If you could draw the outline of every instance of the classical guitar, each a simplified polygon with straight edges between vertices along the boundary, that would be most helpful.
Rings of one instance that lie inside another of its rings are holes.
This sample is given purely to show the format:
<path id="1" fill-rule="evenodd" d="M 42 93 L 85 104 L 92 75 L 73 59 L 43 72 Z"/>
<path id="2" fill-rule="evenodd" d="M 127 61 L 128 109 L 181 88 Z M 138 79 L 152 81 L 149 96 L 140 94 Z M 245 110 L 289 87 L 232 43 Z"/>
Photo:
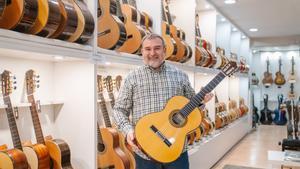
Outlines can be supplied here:
<path id="1" fill-rule="evenodd" d="M 153 20 L 151 16 L 149 15 L 147 14 L 149 13 L 143 12 L 142 11 L 143 18 L 144 16 L 145 24 L 140 23 L 142 24 L 140 25 L 144 25 L 147 32 L 148 33 L 154 32 L 153 31 Z"/>
<path id="2" fill-rule="evenodd" d="M 291 99 L 295 99 L 296 95 L 294 91 L 294 83 L 291 83 L 290 86 L 290 90 L 288 94 L 288 98 Z"/>
<path id="3" fill-rule="evenodd" d="M 117 49 L 122 46 L 127 39 L 127 33 L 124 25 L 124 18 L 121 11 L 121 6 L 119 0 L 98 0 L 98 4 L 101 10 L 101 14 L 98 18 L 98 36 L 97 41 L 100 48 L 110 49 L 112 50 Z M 121 21 L 120 17 L 121 19 L 122 17 L 123 21 Z"/>
<path id="4" fill-rule="evenodd" d="M 10 94 L 11 94 L 13 89 L 12 85 L 11 74 L 8 70 L 4 70 L 2 74 L 0 76 L 1 88 L 1 92 L 3 97 L 4 103 L 7 107 L 5 108 L 7 116 L 12 139 L 14 148 L 12 149 L 7 150 L 7 147 L 3 147 L 3 150 L 0 151 L 0 168 L 3 169 L 28 169 L 29 167 L 26 156 L 23 152 L 22 153 L 23 149 L 21 142 L 18 130 L 15 119 L 14 113 L 11 102 L 10 98 Z"/>
<path id="5" fill-rule="evenodd" d="M 30 108 L 32 119 L 32 120 L 34 127 L 35 135 L 38 144 L 41 144 L 46 146 L 49 152 L 52 162 L 51 161 L 52 165 L 51 168 L 58 169 L 72 169 L 72 166 L 70 162 L 70 151 L 69 147 L 67 143 L 60 139 L 52 139 L 51 136 L 48 136 L 47 139 L 44 138 L 39 118 L 37 105 L 34 97 L 34 93 L 37 87 L 39 87 L 39 79 L 38 81 L 39 76 L 36 74 L 34 70 L 31 69 L 26 72 L 26 86 L 27 98 L 30 104 Z M 50 161 L 48 161 L 48 164 L 50 164 Z"/>
<path id="6" fill-rule="evenodd" d="M 292 68 L 289 75 L 288 82 L 291 83 L 295 83 L 296 81 L 296 76 L 294 68 L 295 65 L 294 56 L 292 56 L 291 63 L 292 64 Z"/>
<path id="7" fill-rule="evenodd" d="M 147 155 L 153 159 L 157 161 L 166 163 L 173 161 L 179 157 L 183 150 L 187 134 L 198 127 L 202 119 L 202 117 L 199 109 L 197 108 L 203 100 L 205 95 L 210 92 L 227 76 L 232 74 L 236 69 L 236 63 L 230 62 L 217 75 L 190 100 L 182 96 L 175 96 L 170 99 L 167 103 L 165 107 L 161 112 L 151 113 L 141 118 L 137 123 L 135 127 L 136 141 L 137 139 L 138 144 Z"/>
<path id="8" fill-rule="evenodd" d="M 215 54 L 216 58 L 216 62 L 214 66 L 214 68 L 219 69 L 221 68 L 223 64 L 222 63 L 223 61 L 221 53 L 221 49 L 222 48 L 218 47 L 216 49 L 216 56 Z"/>
<path id="9" fill-rule="evenodd" d="M 167 21 L 167 16 L 165 10 L 165 5 L 164 0 L 160 2 L 163 4 L 161 5 L 162 9 L 162 21 L 161 25 L 162 29 L 162 36 L 166 44 L 166 54 L 165 59 L 168 59 L 174 57 L 177 53 L 177 45 L 175 41 L 171 36 L 170 26 Z"/>
<path id="10" fill-rule="evenodd" d="M 225 124 L 225 122 L 222 117 L 221 113 L 222 111 L 219 102 L 216 92 L 215 93 L 215 125 L 216 129 L 218 129 L 224 126 Z"/>
<path id="11" fill-rule="evenodd" d="M 115 101 L 114 93 L 113 92 L 113 86 L 116 86 L 116 88 L 120 88 L 120 86 L 122 78 L 121 76 L 117 76 L 115 80 L 115 84 L 117 85 L 113 85 L 113 81 L 111 76 L 107 76 L 105 79 L 105 83 L 109 98 L 110 98 L 110 101 L 111 107 L 114 107 Z M 120 141 L 120 146 L 121 148 L 129 159 L 130 163 L 130 169 L 135 169 L 136 167 L 135 159 L 131 151 L 127 148 L 129 146 L 126 144 L 126 140 L 124 136 L 121 132 L 118 132 Z M 112 127 L 111 122 L 108 115 L 108 113 L 105 113 L 105 110 L 103 116 L 106 116 L 105 120 L 106 119 L 110 121 L 107 121 L 106 123 L 106 127 Z"/>
<path id="12" fill-rule="evenodd" d="M 61 19 L 59 5 L 57 1 L 58 0 L 38 0 L 38 13 L 37 18 L 35 22 L 32 27 L 28 30 L 28 33 L 33 34 L 37 34 L 40 36 L 46 37 L 47 36 L 55 31 L 58 27 Z"/>
<path id="13" fill-rule="evenodd" d="M 182 59 L 178 62 L 183 63 L 184 63 L 188 61 L 192 58 L 193 52 L 191 46 L 186 42 L 186 38 L 185 33 L 183 30 L 179 29 L 178 32 L 178 38 L 179 36 L 181 40 L 182 38 L 185 48 L 185 50 L 183 59 Z"/>
<path id="14" fill-rule="evenodd" d="M 195 64 L 198 66 L 203 66 L 208 65 L 208 64 L 210 57 L 206 50 L 204 49 L 202 45 L 203 45 L 202 40 L 201 33 L 199 25 L 199 16 L 200 15 L 196 14 L 195 19 L 195 51 Z"/>
<path id="15" fill-rule="evenodd" d="M 9 0 L 1 0 L 0 3 L 0 18 L 1 18 L 4 10 L 6 6 L 6 5 L 8 2 L 7 1 Z"/>
<path id="16" fill-rule="evenodd" d="M 104 98 L 103 91 L 103 82 L 102 77 L 101 75 L 97 75 L 97 85 L 98 93 L 99 105 L 99 109 L 101 110 L 106 128 L 101 128 L 97 127 L 98 133 L 98 156 L 97 154 L 98 169 L 116 168 L 121 169 L 131 169 L 130 162 L 130 160 L 126 154 L 121 148 L 120 145 L 120 139 L 119 134 L 116 130 L 112 128 L 109 117 Z"/>
<path id="17" fill-rule="evenodd" d="M 280 87 L 285 84 L 286 81 L 283 74 L 281 72 L 281 65 L 282 67 L 281 57 L 279 60 L 279 70 L 277 73 L 276 71 L 276 75 L 274 81 L 275 84 L 278 85 L 278 88 L 282 88 Z"/>
<path id="18" fill-rule="evenodd" d="M 264 72 L 264 77 L 262 81 L 263 85 L 267 88 L 271 86 L 273 82 L 272 73 L 269 72 L 269 60 L 268 58 L 266 62 L 267 64 L 267 70 L 268 71 Z"/>
<path id="19" fill-rule="evenodd" d="M 260 111 L 261 116 L 260 114 L 260 120 L 261 124 L 268 124 L 268 125 L 272 124 L 273 119 L 272 118 L 272 113 L 273 113 L 268 107 L 268 96 L 266 93 L 264 96 L 264 101 L 263 99 L 264 104 L 264 108 Z"/>

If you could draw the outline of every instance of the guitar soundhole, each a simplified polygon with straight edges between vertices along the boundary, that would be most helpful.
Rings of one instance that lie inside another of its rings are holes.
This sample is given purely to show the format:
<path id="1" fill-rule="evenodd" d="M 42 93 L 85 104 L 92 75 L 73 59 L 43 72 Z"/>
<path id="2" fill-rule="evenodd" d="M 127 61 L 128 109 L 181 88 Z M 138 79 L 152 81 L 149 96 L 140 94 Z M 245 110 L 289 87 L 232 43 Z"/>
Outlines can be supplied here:
<path id="1" fill-rule="evenodd" d="M 98 143 L 97 148 L 99 152 L 104 152 L 105 149 L 105 145 L 100 143 Z"/>
<path id="2" fill-rule="evenodd" d="M 185 125 L 187 121 L 186 119 L 187 118 L 183 116 L 180 112 L 181 111 L 173 111 L 171 114 L 171 120 L 170 120 L 172 125 L 176 127 L 181 127 Z"/>

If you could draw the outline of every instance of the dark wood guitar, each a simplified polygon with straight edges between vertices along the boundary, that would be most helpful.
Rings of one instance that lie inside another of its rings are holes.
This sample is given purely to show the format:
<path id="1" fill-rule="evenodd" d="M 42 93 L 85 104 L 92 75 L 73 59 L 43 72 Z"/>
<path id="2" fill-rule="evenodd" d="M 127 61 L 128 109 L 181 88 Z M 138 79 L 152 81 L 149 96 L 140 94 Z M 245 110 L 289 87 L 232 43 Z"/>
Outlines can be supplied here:
<path id="1" fill-rule="evenodd" d="M 261 124 L 265 124 L 269 125 L 272 124 L 273 119 L 272 118 L 272 113 L 273 113 L 268 107 L 268 96 L 266 93 L 264 96 L 264 107 L 260 112 L 261 116 L 260 114 L 260 120 Z"/>
<path id="2" fill-rule="evenodd" d="M 72 166 L 70 160 L 70 151 L 69 147 L 67 143 L 60 139 L 54 139 L 53 140 L 51 136 L 48 136 L 46 140 L 43 135 L 42 129 L 39 118 L 38 113 L 37 105 L 34 97 L 34 93 L 37 87 L 39 87 L 39 79 L 38 81 L 39 76 L 37 75 L 36 75 L 35 71 L 31 69 L 26 72 L 26 86 L 27 98 L 30 104 L 31 104 L 30 108 L 32 119 L 32 120 L 34 127 L 35 135 L 38 144 L 41 144 L 46 146 L 49 152 L 52 162 L 51 161 L 52 165 L 51 168 L 58 169 L 72 169 Z M 49 159 L 48 163 L 49 165 L 50 163 L 50 159 Z"/>
<path id="3" fill-rule="evenodd" d="M 181 40 L 182 38 L 185 48 L 184 57 L 178 62 L 183 63 L 184 63 L 188 61 L 192 58 L 193 52 L 191 47 L 186 41 L 186 36 L 184 31 L 180 29 L 176 32 L 178 32 L 178 38 L 179 36 Z"/>
<path id="4" fill-rule="evenodd" d="M 123 22 L 124 18 L 121 12 L 121 6 L 119 0 L 98 0 L 98 6 L 99 4 L 101 10 L 101 14 L 99 18 L 98 19 L 98 37 L 97 42 L 98 40 L 98 45 L 100 48 L 111 49 L 117 49 L 122 46 L 127 39 L 127 33 Z M 120 20 L 123 19 L 123 21 Z"/>
<path id="5" fill-rule="evenodd" d="M 0 17 L 1 19 L 2 15 L 7 3 L 7 0 L 1 0 L 0 3 Z"/>
<path id="6" fill-rule="evenodd" d="M 118 168 L 119 169 L 131 169 L 130 163 L 130 159 L 127 157 L 125 152 L 121 149 L 120 144 L 120 139 L 119 134 L 116 130 L 112 128 L 109 117 L 104 98 L 103 93 L 103 82 L 102 77 L 101 75 L 97 75 L 97 83 L 98 93 L 99 105 L 99 109 L 101 110 L 104 120 L 105 126 L 108 128 L 101 128 L 97 127 L 98 133 L 98 156 L 97 154 L 98 169 Z"/>
<path id="7" fill-rule="evenodd" d="M 197 108 L 203 100 L 205 95 L 210 92 L 227 76 L 232 74 L 236 69 L 236 63 L 230 62 L 217 75 L 190 100 L 182 96 L 175 96 L 170 99 L 167 103 L 164 109 L 160 112 L 151 113 L 141 118 L 137 123 L 135 127 L 135 131 L 137 143 L 148 156 L 157 161 L 167 163 L 175 160 L 179 157 L 183 150 L 187 134 L 198 127 L 203 118 L 201 115 L 200 110 Z"/>
<path id="8" fill-rule="evenodd" d="M 279 70 L 277 73 L 276 71 L 276 75 L 274 81 L 275 84 L 278 85 L 278 88 L 282 88 L 280 87 L 285 84 L 286 81 L 283 74 L 281 72 L 281 65 L 282 67 L 281 57 L 279 60 Z"/>
<path id="9" fill-rule="evenodd" d="M 266 62 L 267 64 L 267 70 L 268 71 L 264 72 L 264 77 L 262 81 L 263 85 L 267 88 L 271 86 L 273 82 L 272 73 L 269 72 L 269 60 L 268 58 Z"/>
<path id="10" fill-rule="evenodd" d="M 23 149 L 21 142 L 18 130 L 15 119 L 14 113 L 11 102 L 10 98 L 10 94 L 11 94 L 13 89 L 12 85 L 11 74 L 8 70 L 4 70 L 2 74 L 0 75 L 2 96 L 3 96 L 4 103 L 7 107 L 5 108 L 7 116 L 12 139 L 14 148 L 12 149 L 7 150 L 7 147 L 3 147 L 3 150 L 0 151 L 0 168 L 3 169 L 28 169 L 29 167 L 26 156 L 23 152 L 22 153 Z"/>

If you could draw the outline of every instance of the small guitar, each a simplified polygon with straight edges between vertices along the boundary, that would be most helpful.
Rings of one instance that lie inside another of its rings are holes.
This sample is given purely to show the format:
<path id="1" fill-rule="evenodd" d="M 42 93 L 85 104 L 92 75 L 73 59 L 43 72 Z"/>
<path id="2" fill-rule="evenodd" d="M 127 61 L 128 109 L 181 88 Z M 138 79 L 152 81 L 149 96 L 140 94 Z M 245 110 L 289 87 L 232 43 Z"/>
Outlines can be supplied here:
<path id="1" fill-rule="evenodd" d="M 51 168 L 58 169 L 72 169 L 72 166 L 70 162 L 70 151 L 69 147 L 67 143 L 60 139 L 54 139 L 50 136 L 47 137 L 47 139 L 44 138 L 39 118 L 38 114 L 38 110 L 34 96 L 35 89 L 39 87 L 39 79 L 38 81 L 39 76 L 37 75 L 36 74 L 34 70 L 31 69 L 26 72 L 26 86 L 27 98 L 30 104 L 31 104 L 30 108 L 32 119 L 33 124 L 34 126 L 35 136 L 37 140 L 37 144 L 38 143 L 46 146 L 49 152 L 49 156 L 50 156 L 52 161 L 52 165 Z M 48 164 L 50 164 L 50 160 L 49 158 Z"/>
<path id="2" fill-rule="evenodd" d="M 97 157 L 98 161 L 98 169 L 106 169 L 110 168 L 123 169 L 131 169 L 130 162 L 129 158 L 127 156 L 120 146 L 120 139 L 119 134 L 116 130 L 112 128 L 109 117 L 104 98 L 103 93 L 103 82 L 102 77 L 101 75 L 97 75 L 97 79 L 98 99 L 100 100 L 99 105 L 99 110 L 100 108 L 104 119 L 105 126 L 108 128 L 101 128 L 97 127 L 98 133 L 98 153 Z"/>
<path id="3" fill-rule="evenodd" d="M 266 93 L 264 96 L 264 108 L 260 111 L 261 115 L 260 118 L 260 122 L 263 124 L 268 124 L 268 125 L 272 124 L 273 121 L 272 117 L 272 113 L 273 113 L 268 107 L 268 96 Z"/>
<path id="4" fill-rule="evenodd" d="M 267 64 L 267 70 L 268 71 L 264 72 L 264 77 L 262 81 L 263 85 L 267 88 L 271 86 L 273 82 L 272 73 L 269 72 L 269 60 L 268 58 L 266 62 Z"/>
<path id="5" fill-rule="evenodd" d="M 296 81 L 296 76 L 294 68 L 295 65 L 294 56 L 292 56 L 291 65 L 292 63 L 292 69 L 289 75 L 288 82 L 291 83 L 295 83 Z"/>
<path id="6" fill-rule="evenodd" d="M 274 82 L 277 86 L 278 84 L 278 88 L 282 88 L 280 87 L 285 84 L 286 81 L 283 74 L 281 72 L 281 65 L 282 67 L 281 57 L 279 60 L 279 70 L 280 71 L 276 72 L 276 76 L 274 80 Z"/>
<path id="7" fill-rule="evenodd" d="M 3 169 L 28 169 L 29 167 L 26 156 L 25 155 L 22 151 L 23 151 L 23 147 L 22 147 L 20 138 L 18 130 L 15 119 L 14 113 L 11 102 L 10 98 L 10 94 L 11 94 L 13 89 L 12 85 L 13 83 L 11 79 L 11 74 L 8 70 L 4 70 L 2 74 L 0 74 L 1 89 L 4 102 L 4 104 L 8 107 L 6 108 L 5 108 L 8 120 L 8 122 L 11 134 L 14 147 L 14 149 L 11 149 L 7 150 L 7 147 L 3 147 L 3 150 L 0 151 L 0 168 Z"/>
<path id="8" fill-rule="evenodd" d="M 98 19 L 98 36 L 97 41 L 100 48 L 110 49 L 112 50 L 117 49 L 123 45 L 127 39 L 127 33 L 123 22 L 120 18 L 124 19 L 122 14 L 121 11 L 121 6 L 119 0 L 98 0 L 98 4 L 101 10 L 101 14 L 99 18 Z"/>
<path id="9" fill-rule="evenodd" d="M 175 96 L 170 99 L 167 103 L 165 107 L 161 112 L 151 113 L 141 118 L 137 123 L 135 127 L 135 131 L 137 143 L 148 156 L 157 161 L 165 163 L 173 161 L 179 157 L 183 150 L 187 134 L 193 130 L 197 128 L 202 120 L 201 114 L 199 109 L 197 108 L 203 100 L 206 94 L 210 92 L 227 76 L 232 74 L 236 69 L 236 64 L 231 62 L 230 62 L 215 77 L 190 100 L 182 96 Z"/>

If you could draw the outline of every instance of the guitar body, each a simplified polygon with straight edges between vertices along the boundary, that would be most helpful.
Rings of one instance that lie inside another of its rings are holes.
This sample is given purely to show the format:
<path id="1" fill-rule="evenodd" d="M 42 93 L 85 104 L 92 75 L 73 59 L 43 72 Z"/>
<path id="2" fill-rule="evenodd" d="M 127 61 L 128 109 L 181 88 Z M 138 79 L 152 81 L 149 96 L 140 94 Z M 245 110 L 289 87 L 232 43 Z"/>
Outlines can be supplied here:
<path id="1" fill-rule="evenodd" d="M 141 42 L 143 38 L 146 34 L 146 32 L 137 24 L 138 12 L 135 8 L 130 5 L 126 4 L 122 4 L 121 6 L 122 12 L 125 18 L 125 27 L 127 34 L 127 39 L 124 43 L 118 50 L 120 52 L 133 53 L 131 54 L 138 53 L 141 47 Z"/>
<path id="2" fill-rule="evenodd" d="M 21 150 L 17 149 L 9 149 L 11 150 L 4 151 L 0 151 L 0 168 L 3 169 L 29 169 L 29 166 L 25 155 Z"/>
<path id="3" fill-rule="evenodd" d="M 272 124 L 272 120 L 273 122 L 272 117 L 272 111 L 267 108 L 263 108 L 265 109 L 261 110 L 261 114 L 260 121 L 262 124 L 266 124 L 268 125 Z"/>
<path id="4" fill-rule="evenodd" d="M 263 77 L 262 83 L 267 87 L 271 86 L 273 82 L 272 74 L 268 72 L 264 72 L 264 79 Z"/>
<path id="5" fill-rule="evenodd" d="M 170 26 L 171 25 L 167 24 L 164 20 L 162 23 L 162 36 L 166 44 L 166 54 L 165 59 L 168 59 L 174 57 L 177 53 L 177 45 L 173 38 L 171 37 Z"/>
<path id="6" fill-rule="evenodd" d="M 36 145 L 27 146 L 27 145 L 23 147 L 23 151 L 25 154 L 28 161 L 29 165 L 31 169 L 50 169 L 50 159 L 49 152 L 46 146 L 42 144 L 34 144 Z"/>
<path id="7" fill-rule="evenodd" d="M 97 155 L 98 161 L 98 169 L 105 169 L 109 168 L 122 169 L 130 169 L 130 164 L 129 160 L 124 152 L 120 149 L 119 144 L 119 136 L 117 132 L 113 129 L 109 128 L 101 128 L 100 131 L 104 140 L 105 140 L 104 146 L 104 150 L 100 151 L 98 149 L 98 157 Z"/>
<path id="8" fill-rule="evenodd" d="M 85 24 L 85 21 L 84 16 L 79 6 L 78 7 L 78 3 L 77 5 L 74 0 L 71 0 L 71 2 L 73 5 L 76 12 L 77 18 L 77 24 L 75 32 L 67 39 L 67 41 L 72 42 L 76 41 L 80 36 L 83 32 Z"/>
<path id="9" fill-rule="evenodd" d="M 33 25 L 28 31 L 29 34 L 36 34 L 40 32 L 46 25 L 48 20 L 49 15 L 49 11 L 48 0 L 38 0 L 38 13 L 37 18 L 34 24 Z"/>
<path id="10" fill-rule="evenodd" d="M 117 49 L 122 46 L 127 39 L 127 35 L 126 30 L 124 26 L 124 24 L 115 14 L 111 14 L 110 10 L 112 5 L 115 10 L 117 8 L 116 1 L 117 0 L 98 0 L 100 5 L 101 13 L 100 17 L 98 19 L 98 35 L 97 42 L 98 40 L 98 45 L 100 48 L 111 49 Z"/>
<path id="11" fill-rule="evenodd" d="M 7 4 L 3 12 L 1 17 L 0 18 L 0 28 L 9 29 L 14 29 L 20 21 L 23 15 L 24 11 L 24 0 L 12 0 L 10 4 Z"/>
<path id="12" fill-rule="evenodd" d="M 296 75 L 291 73 L 288 79 L 288 82 L 291 83 L 295 83 L 296 81 Z"/>
<path id="13" fill-rule="evenodd" d="M 280 72 L 276 72 L 276 76 L 274 82 L 276 85 L 280 86 L 284 85 L 286 81 L 283 74 Z"/>
<path id="14" fill-rule="evenodd" d="M 201 114 L 199 109 L 194 109 L 183 123 L 177 125 L 171 118 L 175 115 L 176 112 L 184 107 L 190 100 L 182 96 L 174 96 L 169 100 L 164 109 L 160 112 L 152 113 L 147 115 L 140 119 L 136 125 L 135 130 L 136 138 L 138 143 L 144 152 L 149 156 L 155 160 L 161 162 L 165 163 L 170 162 L 175 160 L 179 157 L 183 150 L 187 134 L 194 130 L 198 127 L 202 120 Z M 163 139 L 158 136 L 153 130 L 157 130 L 164 136 L 169 140 L 172 146 L 168 146 Z"/>
<path id="15" fill-rule="evenodd" d="M 136 169 L 136 164 L 135 159 L 133 155 L 131 150 L 129 150 L 127 145 L 126 143 L 126 139 L 122 133 L 120 132 L 118 132 L 119 136 L 119 138 L 120 142 L 119 142 L 121 150 L 127 155 L 125 156 L 129 158 L 130 165 L 130 169 Z"/>
<path id="16" fill-rule="evenodd" d="M 60 139 L 55 139 L 47 140 L 46 138 L 45 143 L 46 147 L 48 148 L 51 159 L 53 163 L 53 169 L 64 169 L 64 168 L 68 169 L 72 169 L 71 161 L 71 153 L 69 147 L 67 143 Z"/>
<path id="17" fill-rule="evenodd" d="M 176 55 L 172 55 L 174 56 L 168 59 L 170 60 L 179 62 L 177 61 L 179 61 L 183 59 L 185 54 L 185 46 L 182 40 L 183 39 L 181 39 L 177 36 L 178 34 L 177 27 L 173 25 L 170 25 L 170 28 L 171 36 L 174 40 L 176 43 L 177 47 L 177 51 Z"/>

